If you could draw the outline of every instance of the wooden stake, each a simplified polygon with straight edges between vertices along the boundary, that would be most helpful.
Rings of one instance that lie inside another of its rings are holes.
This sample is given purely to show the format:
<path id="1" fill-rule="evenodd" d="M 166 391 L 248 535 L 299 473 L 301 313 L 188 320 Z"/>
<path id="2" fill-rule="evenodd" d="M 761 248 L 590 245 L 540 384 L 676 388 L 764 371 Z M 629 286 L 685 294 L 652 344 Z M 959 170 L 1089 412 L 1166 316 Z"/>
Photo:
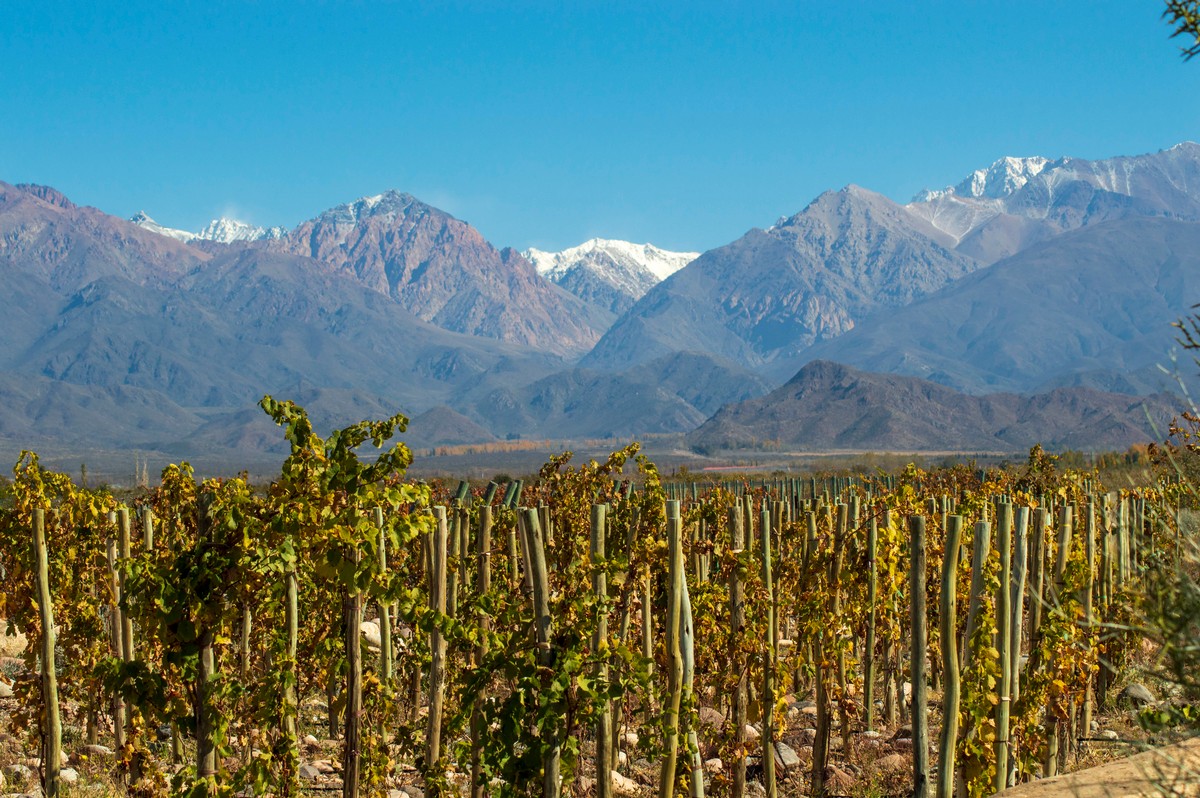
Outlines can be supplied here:
<path id="1" fill-rule="evenodd" d="M 1009 629 L 1011 618 L 1010 602 L 1011 578 L 1011 542 L 1013 515 L 1012 505 L 1006 502 L 999 505 L 997 516 L 997 546 L 1000 557 L 1000 582 L 997 590 L 996 605 L 997 640 L 1001 670 L 999 685 L 999 701 L 996 707 L 996 733 L 995 750 L 996 772 L 994 786 L 995 792 L 1001 792 L 1007 784 L 1008 774 L 1010 709 L 1012 677 L 1012 657 L 1010 649 L 1012 638 Z"/>
<path id="2" fill-rule="evenodd" d="M 746 717 L 746 665 L 741 650 L 745 621 L 745 606 L 744 587 L 739 570 L 736 566 L 731 572 L 729 590 L 731 618 L 729 643 L 730 659 L 738 678 L 732 699 L 732 718 L 734 726 L 735 759 L 733 763 L 733 776 L 731 798 L 744 798 L 746 779 L 745 735 Z M 729 511 L 728 518 L 732 553 L 736 558 L 744 550 L 744 532 L 741 499 Z"/>
<path id="3" fill-rule="evenodd" d="M 878 530 L 876 517 L 872 515 L 868 524 L 866 551 L 868 578 L 868 610 L 866 636 L 864 646 L 864 723 L 868 731 L 874 731 L 874 686 L 876 666 L 875 660 L 876 614 L 877 590 L 877 570 L 876 555 Z"/>
<path id="4" fill-rule="evenodd" d="M 767 630 L 767 647 L 763 670 L 762 720 L 763 727 L 762 746 L 763 779 L 767 798 L 777 798 L 774 746 L 777 735 L 775 724 L 775 701 L 778 635 L 776 623 L 776 596 L 773 582 L 771 533 L 772 529 L 772 514 L 765 501 L 760 518 L 761 540 L 761 575 L 766 596 Z"/>
<path id="5" fill-rule="evenodd" d="M 912 678 L 913 781 L 912 798 L 929 798 L 929 739 L 926 670 L 927 645 L 925 520 L 924 516 L 909 516 L 911 562 L 910 567 L 910 623 L 912 643 L 910 662 Z"/>
<path id="6" fill-rule="evenodd" d="M 940 739 L 936 798 L 953 798 L 956 749 L 959 725 L 959 708 L 960 690 L 959 661 L 957 648 L 956 605 L 957 561 L 962 529 L 962 517 L 958 515 L 947 516 L 946 535 L 943 561 L 940 600 L 940 629 L 942 645 L 943 686 L 943 720 Z"/>
<path id="7" fill-rule="evenodd" d="M 488 503 L 480 507 L 479 530 L 477 545 L 477 590 L 480 596 L 485 594 L 491 589 L 491 570 L 490 566 L 492 526 L 492 507 Z M 483 738 L 486 733 L 480 708 L 486 696 L 486 691 L 482 688 L 477 695 L 473 708 L 471 729 L 472 741 L 472 775 L 471 798 L 483 798 L 485 792 L 482 774 L 481 751 Z M 481 665 L 488 652 L 488 635 L 491 625 L 489 616 L 481 612 L 478 621 L 481 632 L 480 639 L 476 652 L 476 664 Z"/>
<path id="8" fill-rule="evenodd" d="M 668 694 L 666 708 L 666 722 L 664 732 L 666 748 L 661 768 L 658 794 L 659 798 L 674 798 L 678 745 L 679 712 L 681 707 L 683 670 L 679 619 L 681 614 L 683 577 L 682 532 L 679 504 L 678 500 L 669 500 L 666 504 L 669 582 L 666 651 L 668 666 Z"/>
<path id="9" fill-rule="evenodd" d="M 426 767 L 430 770 L 427 780 L 435 796 L 440 795 L 440 774 L 442 721 L 445 685 L 446 642 L 439 628 L 435 625 L 430 634 L 431 665 L 429 679 L 429 693 L 427 729 Z M 439 616 L 445 616 L 447 606 L 446 587 L 447 565 L 447 519 L 445 506 L 434 507 L 435 523 L 431 544 L 432 566 L 429 576 L 429 596 L 430 608 Z"/>
<path id="10" fill-rule="evenodd" d="M 392 636 L 390 607 L 382 600 L 379 604 L 380 648 L 380 667 L 383 683 L 390 683 L 394 676 L 394 656 Z M 378 548 L 378 561 L 377 566 L 380 577 L 386 581 L 388 572 L 387 551 L 387 536 L 384 521 L 383 509 L 375 506 L 373 515 L 375 524 L 379 531 Z"/>
<path id="11" fill-rule="evenodd" d="M 526 548 L 532 573 L 532 598 L 540 661 L 543 668 L 543 686 L 547 686 L 552 677 L 550 670 L 554 661 L 554 653 L 552 647 L 552 620 L 550 610 L 550 590 L 544 543 L 536 509 L 523 510 L 525 521 L 524 528 Z M 543 798 L 558 798 L 561 791 L 561 740 L 551 731 L 543 741 Z"/>
<path id="12" fill-rule="evenodd" d="M 42 753 L 42 763 L 44 774 L 43 791 L 47 798 L 57 798 L 60 788 L 61 746 L 62 735 L 56 672 L 55 650 L 56 636 L 48 568 L 48 559 L 43 508 L 33 509 L 33 543 L 36 566 L 37 600 L 41 626 L 41 682 L 46 724 Z"/>
<path id="13" fill-rule="evenodd" d="M 594 654 L 601 657 L 607 654 L 608 644 L 607 611 L 603 605 L 607 598 L 607 581 L 604 569 L 606 558 L 606 504 L 593 504 L 591 514 L 591 532 L 590 549 L 593 572 L 593 592 L 597 605 L 597 618 L 593 641 Z M 612 798 L 611 760 L 610 747 L 612 740 L 612 706 L 606 698 L 598 714 L 595 729 L 595 742 L 596 792 L 597 798 Z M 597 662 L 595 677 L 601 685 L 607 685 L 610 672 L 606 661 Z"/>
<path id="14" fill-rule="evenodd" d="M 362 667 L 361 656 L 362 594 L 357 588 L 347 588 L 344 598 L 344 640 L 347 670 L 345 687 L 347 700 L 344 721 L 343 772 L 343 798 L 357 798 L 359 790 L 361 748 L 360 744 L 362 705 Z M 356 565 L 359 561 L 359 552 L 356 545 L 350 553 L 350 558 Z"/>

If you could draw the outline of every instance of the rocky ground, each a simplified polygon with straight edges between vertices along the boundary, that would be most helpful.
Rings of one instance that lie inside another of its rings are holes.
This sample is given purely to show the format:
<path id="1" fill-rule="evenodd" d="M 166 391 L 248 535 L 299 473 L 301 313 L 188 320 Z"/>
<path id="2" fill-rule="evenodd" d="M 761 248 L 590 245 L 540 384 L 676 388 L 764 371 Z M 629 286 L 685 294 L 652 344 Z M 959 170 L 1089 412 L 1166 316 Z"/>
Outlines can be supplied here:
<path id="1" fill-rule="evenodd" d="M 831 736 L 831 760 L 826 783 L 832 796 L 903 796 L 912 789 L 912 727 L 902 722 L 890 725 L 878 721 L 874 730 L 853 732 L 847 749 L 837 728 Z M 1124 689 L 1120 707 L 1100 716 L 1077 754 L 1070 756 L 1068 770 L 1085 768 L 1133 754 L 1148 746 L 1174 741 L 1168 736 L 1151 737 L 1136 723 L 1136 708 L 1170 695 L 1171 686 L 1131 684 Z M 15 737 L 13 719 L 19 708 L 8 682 L 25 667 L 24 660 L 0 656 L 0 798 L 36 798 L 40 791 L 36 740 Z M 118 793 L 114 751 L 105 744 L 87 745 L 78 706 L 64 708 L 63 777 L 72 794 L 101 796 Z M 786 723 L 774 750 L 779 791 L 783 796 L 804 795 L 809 792 L 816 721 L 816 705 L 805 696 L 787 695 Z M 324 704 L 317 698 L 308 699 L 302 710 L 301 783 L 308 790 L 325 793 L 341 789 L 341 741 L 328 738 Z M 636 732 L 622 730 L 618 769 L 613 773 L 614 791 L 625 798 L 648 798 L 655 792 L 659 775 L 657 764 L 638 758 Z M 708 793 L 726 793 L 729 775 L 728 764 L 721 759 L 718 743 L 729 723 L 724 714 L 708 705 L 699 710 L 698 738 Z M 423 785 L 415 767 L 401 761 L 389 780 L 389 798 L 424 798 Z M 596 792 L 590 747 L 584 744 L 582 774 L 566 792 L 580 798 Z M 749 758 L 747 794 L 752 798 L 763 798 L 761 755 Z M 940 695 L 931 693 L 931 766 L 936 766 Z M 761 753 L 761 724 L 751 724 L 744 729 L 751 752 Z M 465 795 L 469 790 L 469 774 L 451 772 L 447 779 Z M 369 624 L 364 624 L 364 637 L 368 648 L 374 642 Z M 111 743 L 111 733 L 101 729 L 100 743 Z"/>
<path id="2" fill-rule="evenodd" d="M 875 730 L 854 733 L 849 750 L 843 750 L 840 735 L 835 731 L 827 783 L 832 795 L 857 796 L 902 796 L 911 789 L 912 747 L 911 726 L 880 727 Z M 815 706 L 811 701 L 790 699 L 786 727 L 774 749 L 781 796 L 808 794 L 815 725 Z M 85 745 L 81 740 L 81 729 L 67 725 L 64 743 L 63 778 L 73 794 L 102 796 L 119 792 L 114 776 L 114 752 L 105 745 Z M 12 713 L 17 709 L 14 697 L 0 697 L 0 794 L 6 798 L 37 798 L 40 763 L 34 754 L 37 749 L 10 733 Z M 1072 759 L 1072 767 L 1084 767 L 1133 753 L 1149 741 L 1132 720 L 1132 712 L 1121 712 L 1105 717 L 1078 757 Z M 340 742 L 308 733 L 303 736 L 301 778 L 304 788 L 322 792 L 341 790 Z M 619 768 L 613 776 L 616 795 L 644 798 L 653 794 L 658 780 L 658 767 L 644 760 L 629 757 L 622 750 Z M 717 729 L 725 723 L 724 715 L 706 706 L 701 712 L 701 746 L 708 789 L 718 793 L 727 774 L 727 765 L 718 757 L 714 741 Z M 390 779 L 390 798 L 424 798 L 423 786 L 414 766 L 401 764 Z M 749 762 L 747 793 L 752 798 L 763 798 L 760 757 L 753 757 Z M 572 785 L 576 797 L 595 793 L 591 766 L 584 765 L 585 774 Z M 448 780 L 466 795 L 468 787 L 468 774 L 451 773 Z M 635 750 L 636 734 L 628 730 L 622 736 L 627 750 Z M 747 740 L 757 742 L 761 728 L 757 724 L 746 727 Z M 320 711 L 319 703 L 311 702 L 307 708 Z M 931 752 L 931 762 L 936 762 L 936 750 Z"/>

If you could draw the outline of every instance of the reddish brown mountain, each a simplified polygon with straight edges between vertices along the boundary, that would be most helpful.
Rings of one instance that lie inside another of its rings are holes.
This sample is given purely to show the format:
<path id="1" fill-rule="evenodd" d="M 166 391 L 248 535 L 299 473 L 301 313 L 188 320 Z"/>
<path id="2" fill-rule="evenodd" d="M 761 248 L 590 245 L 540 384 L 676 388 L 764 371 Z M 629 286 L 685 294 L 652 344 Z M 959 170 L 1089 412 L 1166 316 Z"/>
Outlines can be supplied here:
<path id="1" fill-rule="evenodd" d="M 77 206 L 55 189 L 46 186 L 26 185 L 15 186 L 0 181 L 0 264 L 42 279 L 56 290 L 76 287 L 100 278 L 121 278 L 139 285 L 161 285 L 174 279 L 210 256 L 174 240 L 142 229 L 94 208 Z"/>
<path id="2" fill-rule="evenodd" d="M 807 364 L 786 384 L 763 397 L 727 406 L 687 437 L 692 446 L 702 451 L 766 447 L 813 451 L 833 449 L 885 451 L 1020 451 L 1040 442 L 1052 449 L 1120 449 L 1157 439 L 1178 410 L 1176 399 L 1162 395 L 1138 397 L 1080 387 L 1062 388 L 1028 397 L 1004 392 L 975 397 L 919 378 L 864 372 L 825 360 Z"/>
<path id="3" fill-rule="evenodd" d="M 580 354 L 592 346 L 612 319 L 540 277 L 532 265 L 512 249 L 498 250 L 470 225 L 405 194 L 393 191 L 338 206 L 301 225 L 279 240 L 261 242 L 260 247 L 307 256 L 351 274 L 368 287 L 391 297 L 419 318 L 448 330 L 519 343 L 562 354 Z"/>

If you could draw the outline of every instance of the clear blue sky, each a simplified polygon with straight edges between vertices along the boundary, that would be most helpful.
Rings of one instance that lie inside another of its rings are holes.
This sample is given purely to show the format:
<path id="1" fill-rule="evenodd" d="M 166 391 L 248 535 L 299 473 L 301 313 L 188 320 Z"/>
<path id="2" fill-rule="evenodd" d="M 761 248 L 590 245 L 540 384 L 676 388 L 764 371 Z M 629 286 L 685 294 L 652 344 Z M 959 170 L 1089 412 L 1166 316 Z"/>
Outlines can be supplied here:
<path id="1" fill-rule="evenodd" d="M 214 216 L 229 213 L 259 224 L 294 225 L 330 206 L 392 187 L 407 191 L 472 223 L 498 246 L 562 248 L 596 235 L 652 242 L 676 249 L 708 249 L 801 209 L 821 191 L 854 182 L 903 201 L 921 188 L 945 185 L 1005 154 L 1098 157 L 1154 151 L 1200 135 L 1200 59 L 1185 65 L 1155 0 L 1064 2 L 704 2 L 426 3 L 340 2 L 24 2 L 5 2 L 0 27 L 0 181 L 49 183 L 81 202 L 125 217 L 142 208 L 164 224 L 196 230 Z"/>

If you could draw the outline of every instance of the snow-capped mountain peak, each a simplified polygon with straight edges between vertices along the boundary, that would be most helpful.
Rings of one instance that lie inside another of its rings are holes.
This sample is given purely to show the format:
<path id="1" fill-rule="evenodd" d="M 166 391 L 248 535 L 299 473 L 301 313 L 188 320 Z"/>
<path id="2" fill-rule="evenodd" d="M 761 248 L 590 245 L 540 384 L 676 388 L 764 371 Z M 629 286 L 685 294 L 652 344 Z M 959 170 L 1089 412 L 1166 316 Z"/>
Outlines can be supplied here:
<path id="1" fill-rule="evenodd" d="M 693 252 L 674 252 L 662 249 L 649 243 L 640 244 L 619 240 L 593 238 L 577 246 L 557 252 L 551 252 L 530 248 L 522 254 L 535 265 L 539 273 L 553 279 L 582 264 L 609 261 L 629 268 L 640 267 L 655 277 L 655 282 L 661 281 L 694 260 L 700 254 Z"/>
<path id="2" fill-rule="evenodd" d="M 382 216 L 391 221 L 415 205 L 422 205 L 417 199 L 407 194 L 392 189 L 380 194 L 362 197 L 356 200 L 336 206 L 320 214 L 319 219 L 335 224 L 354 225 L 364 218 Z"/>
<path id="3" fill-rule="evenodd" d="M 556 253 L 530 248 L 522 253 L 543 276 L 583 299 L 621 313 L 653 287 L 698 257 L 700 253 L 667 251 L 648 243 L 640 244 L 625 241 L 593 238 L 580 245 Z"/>
<path id="4" fill-rule="evenodd" d="M 282 227 L 264 228 L 236 220 L 223 217 L 213 220 L 195 236 L 195 238 L 226 243 L 281 238 L 287 231 Z"/>
<path id="5" fill-rule="evenodd" d="M 1010 196 L 1024 186 L 1029 180 L 1041 173 L 1051 160 L 1038 156 L 1024 158 L 1008 157 L 1001 158 L 985 169 L 977 170 L 955 187 L 955 192 L 961 196 L 998 199 Z"/>
<path id="6" fill-rule="evenodd" d="M 186 242 L 195 238 L 195 234 L 181 230 L 164 226 L 158 223 L 143 210 L 137 212 L 134 216 L 130 217 L 129 221 L 136 225 L 152 232 Z"/>
<path id="7" fill-rule="evenodd" d="M 1050 159 L 1041 156 L 1021 157 L 1007 156 L 999 159 L 986 168 L 975 170 L 956 185 L 934 190 L 926 189 L 918 193 L 913 199 L 913 203 L 931 202 L 949 196 L 979 200 L 1007 198 L 1019 190 L 1031 179 L 1037 176 L 1051 163 Z"/>
<path id="8" fill-rule="evenodd" d="M 140 211 L 128 220 L 147 230 L 185 242 L 204 240 L 228 243 L 280 238 L 288 232 L 284 227 L 264 228 L 224 217 L 213 220 L 198 233 L 194 233 L 164 226 L 158 223 L 144 211 Z"/>
<path id="9" fill-rule="evenodd" d="M 1007 201 L 1030 181 L 1052 167 L 1055 162 L 1041 156 L 1025 157 L 1006 156 L 981 169 L 977 169 L 956 185 L 934 190 L 923 190 L 905 208 L 912 214 L 952 237 L 956 243 L 983 224 L 1005 212 Z"/>

